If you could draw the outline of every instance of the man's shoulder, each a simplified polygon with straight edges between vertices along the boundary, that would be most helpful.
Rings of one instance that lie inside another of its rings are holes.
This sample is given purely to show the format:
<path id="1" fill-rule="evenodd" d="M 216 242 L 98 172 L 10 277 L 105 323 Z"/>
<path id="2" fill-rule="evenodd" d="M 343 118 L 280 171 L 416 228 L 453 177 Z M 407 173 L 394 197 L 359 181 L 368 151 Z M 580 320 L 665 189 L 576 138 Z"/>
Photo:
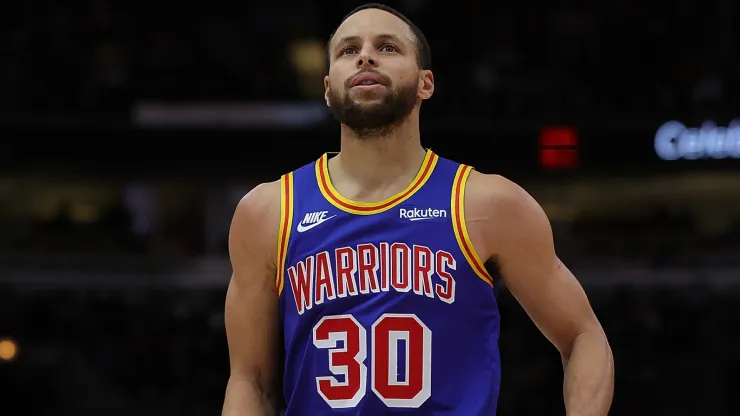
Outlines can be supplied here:
<path id="1" fill-rule="evenodd" d="M 241 236 L 245 238 L 253 238 L 258 235 L 261 237 L 277 238 L 280 216 L 281 180 L 276 181 L 262 183 L 256 186 L 243 197 L 237 205 L 232 219 L 231 230 L 231 234 Z"/>
<path id="2" fill-rule="evenodd" d="M 527 222 L 535 218 L 545 217 L 544 212 L 538 202 L 518 184 L 500 175 L 472 172 L 466 185 L 465 198 L 466 213 L 471 218 L 486 218 L 495 223 L 505 223 L 509 224 Z"/>
<path id="3" fill-rule="evenodd" d="M 281 179 L 276 181 L 260 183 L 247 193 L 239 202 L 236 209 L 235 215 L 251 216 L 254 215 L 261 215 L 269 213 L 277 206 L 279 209 L 281 189 Z"/>
<path id="4" fill-rule="evenodd" d="M 512 242 L 522 242 L 522 236 L 527 235 L 533 238 L 551 238 L 551 232 L 548 219 L 544 211 L 537 201 L 520 186 L 512 181 L 500 175 L 493 175 L 474 172 L 470 176 L 466 186 L 465 201 L 465 213 L 467 222 L 475 221 L 477 232 L 481 239 L 480 246 L 486 256 L 500 256 L 512 247 L 520 247 Z"/>
<path id="5" fill-rule="evenodd" d="M 514 182 L 498 174 L 486 174 L 473 170 L 470 175 L 466 185 L 466 202 L 476 204 L 484 204 L 488 206 L 492 204 L 509 203 L 513 203 L 520 199 L 528 196 L 525 190 L 520 186 Z"/>

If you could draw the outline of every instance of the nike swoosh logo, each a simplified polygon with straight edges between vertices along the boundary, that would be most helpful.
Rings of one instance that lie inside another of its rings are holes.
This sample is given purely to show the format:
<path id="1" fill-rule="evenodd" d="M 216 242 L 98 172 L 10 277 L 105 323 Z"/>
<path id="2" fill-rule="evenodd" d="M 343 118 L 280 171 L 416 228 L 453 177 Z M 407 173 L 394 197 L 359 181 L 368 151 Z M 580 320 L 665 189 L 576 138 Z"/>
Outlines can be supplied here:
<path id="1" fill-rule="evenodd" d="M 318 222 L 307 225 L 303 225 L 302 223 L 299 223 L 296 229 L 299 232 L 304 232 L 318 226 L 327 221 L 335 217 L 336 217 L 336 215 L 332 215 L 332 216 L 324 218 Z"/>

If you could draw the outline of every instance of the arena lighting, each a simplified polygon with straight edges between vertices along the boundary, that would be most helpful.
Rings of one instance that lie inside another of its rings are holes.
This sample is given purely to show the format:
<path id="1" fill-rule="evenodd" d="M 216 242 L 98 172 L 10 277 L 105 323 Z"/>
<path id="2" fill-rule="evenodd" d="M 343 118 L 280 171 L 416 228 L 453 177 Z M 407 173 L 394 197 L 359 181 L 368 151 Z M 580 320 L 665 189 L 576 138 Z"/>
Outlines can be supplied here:
<path id="1" fill-rule="evenodd" d="M 547 169 L 571 169 L 576 167 L 579 161 L 578 144 L 578 138 L 577 134 L 573 128 L 568 126 L 550 126 L 542 129 L 539 138 L 539 155 L 540 165 Z"/>
<path id="2" fill-rule="evenodd" d="M 657 156 L 663 160 L 676 160 L 683 159 L 687 160 L 708 159 L 740 159 L 740 120 L 736 119 L 731 121 L 727 127 L 718 127 L 714 121 L 705 121 L 700 128 L 688 128 L 683 123 L 676 121 L 668 121 L 661 126 L 655 134 L 654 145 Z"/>
<path id="3" fill-rule="evenodd" d="M 8 339 L 2 339 L 0 342 L 0 361 L 12 361 L 16 357 L 17 353 L 17 347 L 16 343 L 12 340 Z"/>

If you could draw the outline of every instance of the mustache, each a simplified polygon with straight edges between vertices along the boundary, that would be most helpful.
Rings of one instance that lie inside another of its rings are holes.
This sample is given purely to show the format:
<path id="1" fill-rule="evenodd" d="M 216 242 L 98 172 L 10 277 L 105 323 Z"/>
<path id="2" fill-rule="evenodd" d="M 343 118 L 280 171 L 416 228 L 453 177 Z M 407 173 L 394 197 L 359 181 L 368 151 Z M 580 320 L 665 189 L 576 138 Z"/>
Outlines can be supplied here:
<path id="1" fill-rule="evenodd" d="M 345 83 L 345 88 L 349 89 L 351 86 L 353 80 L 358 76 L 362 74 L 371 73 L 381 78 L 386 85 L 390 86 L 391 82 L 389 77 L 377 71 L 373 70 L 363 70 L 357 72 L 346 79 Z"/>

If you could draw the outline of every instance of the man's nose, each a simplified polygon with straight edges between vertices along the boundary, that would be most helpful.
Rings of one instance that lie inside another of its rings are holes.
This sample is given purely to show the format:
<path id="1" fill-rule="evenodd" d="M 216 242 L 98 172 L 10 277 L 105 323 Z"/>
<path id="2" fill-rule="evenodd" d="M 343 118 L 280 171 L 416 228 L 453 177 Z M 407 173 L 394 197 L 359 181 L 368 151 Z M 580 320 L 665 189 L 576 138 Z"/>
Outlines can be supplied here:
<path id="1" fill-rule="evenodd" d="M 376 57 L 370 52 L 365 49 L 364 48 L 357 58 L 356 65 L 358 68 L 369 67 L 376 67 L 378 62 Z"/>

